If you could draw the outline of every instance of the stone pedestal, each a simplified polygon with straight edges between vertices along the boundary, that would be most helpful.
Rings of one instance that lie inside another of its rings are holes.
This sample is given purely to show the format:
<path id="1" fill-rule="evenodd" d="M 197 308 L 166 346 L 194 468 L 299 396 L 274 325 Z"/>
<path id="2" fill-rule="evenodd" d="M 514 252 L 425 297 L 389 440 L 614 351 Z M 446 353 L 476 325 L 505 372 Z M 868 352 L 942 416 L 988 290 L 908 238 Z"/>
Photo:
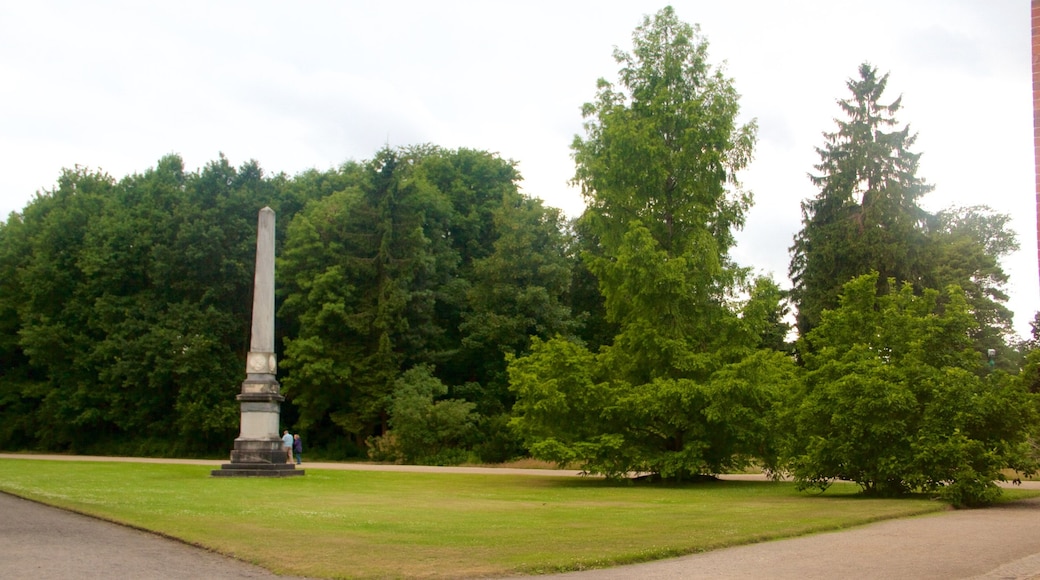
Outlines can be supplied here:
<path id="1" fill-rule="evenodd" d="M 300 469 L 295 469 L 295 465 L 290 463 L 276 464 L 257 464 L 235 463 L 227 463 L 222 465 L 221 469 L 212 471 L 212 476 L 223 477 L 274 477 L 301 476 L 305 474 L 304 470 Z"/>
<path id="2" fill-rule="evenodd" d="M 295 464 L 289 461 L 278 433 L 280 414 L 280 403 L 285 399 L 279 394 L 280 384 L 271 376 L 250 374 L 242 385 L 242 393 L 236 397 L 241 406 L 240 435 L 235 440 L 230 462 L 211 472 L 212 476 L 229 476 L 280 477 L 306 474 L 304 470 L 296 468 Z"/>

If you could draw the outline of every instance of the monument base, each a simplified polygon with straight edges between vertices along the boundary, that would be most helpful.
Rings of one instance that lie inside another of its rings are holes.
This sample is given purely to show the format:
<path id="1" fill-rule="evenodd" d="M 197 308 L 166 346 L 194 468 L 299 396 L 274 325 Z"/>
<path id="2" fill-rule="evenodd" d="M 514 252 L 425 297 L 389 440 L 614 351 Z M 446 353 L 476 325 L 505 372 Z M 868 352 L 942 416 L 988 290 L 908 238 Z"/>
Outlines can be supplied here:
<path id="1" fill-rule="evenodd" d="M 211 471 L 211 476 L 220 477 L 277 477 L 300 476 L 305 475 L 305 470 L 296 468 L 295 464 L 285 463 L 280 464 L 264 463 L 226 463 L 221 466 L 221 469 Z"/>
<path id="2" fill-rule="evenodd" d="M 212 471 L 211 476 L 254 477 L 280 477 L 300 475 L 305 475 L 304 469 L 296 469 L 295 464 L 289 461 L 280 439 L 254 439 L 240 438 L 235 441 L 234 449 L 231 453 L 231 462 L 222 465 L 221 469 Z"/>

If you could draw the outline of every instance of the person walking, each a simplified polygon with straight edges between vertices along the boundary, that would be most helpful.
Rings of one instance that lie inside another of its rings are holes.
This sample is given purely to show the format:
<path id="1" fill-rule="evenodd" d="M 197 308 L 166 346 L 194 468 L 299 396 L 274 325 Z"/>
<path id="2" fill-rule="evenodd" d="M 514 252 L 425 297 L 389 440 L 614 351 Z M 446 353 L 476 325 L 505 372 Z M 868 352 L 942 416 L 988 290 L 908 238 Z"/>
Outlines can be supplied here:
<path id="1" fill-rule="evenodd" d="M 301 438 L 299 434 L 294 434 L 293 447 L 293 451 L 295 458 L 295 462 L 298 466 L 302 461 L 302 442 Z"/>
<path id="2" fill-rule="evenodd" d="M 283 449 L 286 453 L 287 463 L 293 463 L 293 443 L 294 439 L 287 429 L 283 431 L 282 441 L 283 445 Z"/>

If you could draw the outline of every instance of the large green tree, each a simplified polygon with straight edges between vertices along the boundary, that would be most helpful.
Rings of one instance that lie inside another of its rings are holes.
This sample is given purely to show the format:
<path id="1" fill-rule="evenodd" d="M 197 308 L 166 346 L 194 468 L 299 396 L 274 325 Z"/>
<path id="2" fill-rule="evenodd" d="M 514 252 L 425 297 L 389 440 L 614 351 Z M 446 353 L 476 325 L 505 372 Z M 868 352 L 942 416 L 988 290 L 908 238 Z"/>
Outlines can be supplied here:
<path id="1" fill-rule="evenodd" d="M 707 61 L 707 43 L 696 27 L 681 22 L 670 7 L 650 16 L 634 31 L 632 53 L 615 50 L 615 60 L 620 64 L 618 87 L 601 79 L 596 101 L 584 105 L 586 138 L 576 137 L 573 145 L 576 167 L 575 182 L 580 185 L 588 207 L 582 219 L 599 243 L 598 252 L 585 254 L 590 269 L 599 279 L 608 318 L 620 325 L 619 342 L 644 351 L 639 355 L 626 351 L 622 357 L 633 374 L 625 378 L 638 382 L 698 364 L 680 359 L 704 355 L 715 358 L 711 348 L 688 348 L 687 342 L 718 334 L 734 320 L 727 301 L 746 272 L 732 264 L 728 254 L 734 243 L 733 229 L 742 225 L 751 196 L 741 191 L 735 175 L 751 157 L 756 126 L 737 124 L 738 96 L 730 80 Z"/>
<path id="2" fill-rule="evenodd" d="M 888 496 L 917 491 L 936 492 L 957 505 L 972 505 L 993 500 L 1000 492 L 993 482 L 1004 479 L 1003 470 L 1035 471 L 1036 461 L 1031 442 L 1038 419 L 1037 396 L 1028 392 L 1028 385 L 1000 371 L 979 375 L 982 364 L 973 348 L 970 333 L 975 323 L 962 290 L 951 285 L 942 301 L 938 291 L 930 289 L 917 296 L 908 283 L 877 295 L 877 272 L 856 278 L 845 285 L 838 308 L 823 312 L 821 323 L 804 338 L 812 345 L 805 354 L 806 386 L 792 400 L 793 421 L 789 430 L 792 474 L 805 487 L 825 487 L 838 478 L 857 482 L 867 493 Z"/>
<path id="3" fill-rule="evenodd" d="M 836 131 L 824 134 L 825 144 L 817 150 L 821 160 L 810 180 L 820 189 L 816 196 L 802 203 L 803 225 L 793 242 L 790 270 L 799 331 L 804 336 L 820 322 L 823 311 L 837 307 L 840 288 L 850 279 L 876 270 L 879 293 L 886 293 L 891 279 L 898 285 L 909 282 L 917 293 L 929 288 L 940 291 L 940 300 L 945 300 L 944 288 L 954 283 L 965 291 L 969 310 L 977 322 L 971 333 L 977 352 L 998 351 L 1000 367 L 1013 372 L 1021 362 L 1013 345 L 1012 314 L 1005 305 L 1008 278 L 999 261 L 1018 248 L 1014 232 L 1008 228 L 1009 217 L 983 206 L 951 208 L 932 214 L 919 207 L 920 199 L 933 188 L 917 176 L 920 154 L 912 152 L 916 136 L 896 119 L 902 100 L 883 101 L 889 75 L 879 75 L 876 68 L 865 63 L 859 67 L 859 77 L 846 82 L 852 96 L 838 101 L 844 117 L 836 121 Z"/>
<path id="4" fill-rule="evenodd" d="M 38 194 L 20 215 L 12 215 L 3 228 L 5 272 L 10 275 L 0 282 L 0 299 L 5 305 L 5 316 L 16 315 L 17 322 L 4 324 L 14 332 L 5 345 L 8 360 L 25 364 L 3 369 L 5 394 L 4 419 L 21 427 L 21 433 L 9 432 L 15 439 L 54 449 L 63 449 L 81 441 L 81 436 L 106 429 L 92 395 L 95 373 L 86 363 L 94 337 L 89 334 L 90 303 L 82 300 L 84 277 L 79 262 L 91 223 L 115 188 L 115 181 L 106 174 L 78 167 L 63 172 L 55 189 Z"/>
<path id="5" fill-rule="evenodd" d="M 802 227 L 793 244 L 790 274 L 793 284 L 791 294 L 798 311 L 797 322 L 800 333 L 805 334 L 819 323 L 824 310 L 836 307 L 842 285 L 852 278 L 877 270 L 879 291 L 884 291 L 890 277 L 898 283 L 909 282 L 920 288 L 930 266 L 927 262 L 927 214 L 919 205 L 919 200 L 933 188 L 917 176 L 920 154 L 911 151 L 916 138 L 908 126 L 900 126 L 896 116 L 901 106 L 901 97 L 887 103 L 883 99 L 889 75 L 879 75 L 875 67 L 864 63 L 859 68 L 859 77 L 846 81 L 851 96 L 837 101 L 844 118 L 836 119 L 837 129 L 824 135 L 824 145 L 816 149 L 821 160 L 810 180 L 820 190 L 816 196 L 802 203 Z"/>
<path id="6" fill-rule="evenodd" d="M 588 204 L 580 226 L 597 245 L 583 254 L 604 298 L 605 318 L 618 329 L 610 344 L 595 354 L 557 339 L 539 346 L 530 360 L 517 359 L 511 368 L 512 387 L 518 394 L 516 425 L 534 451 L 549 459 L 581 462 L 587 470 L 616 476 L 635 469 L 678 478 L 730 468 L 748 456 L 765 453 L 765 424 L 745 418 L 768 416 L 776 382 L 762 376 L 750 381 L 741 367 L 762 343 L 779 307 L 779 294 L 748 280 L 747 272 L 729 259 L 735 228 L 742 226 L 751 196 L 741 190 L 735 174 L 749 161 L 755 137 L 755 124 L 738 124 L 738 96 L 731 81 L 707 61 L 707 43 L 697 28 L 680 21 L 670 6 L 647 18 L 634 32 L 632 52 L 614 51 L 620 67 L 618 85 L 600 79 L 596 101 L 583 106 L 586 136 L 574 138 L 575 178 Z M 757 370 L 774 377 L 783 374 L 784 361 L 764 356 Z M 597 404 L 580 423 L 563 423 L 589 401 Z M 752 305 L 755 314 L 745 317 L 742 307 Z M 742 293 L 753 298 L 743 303 L 736 298 Z"/>

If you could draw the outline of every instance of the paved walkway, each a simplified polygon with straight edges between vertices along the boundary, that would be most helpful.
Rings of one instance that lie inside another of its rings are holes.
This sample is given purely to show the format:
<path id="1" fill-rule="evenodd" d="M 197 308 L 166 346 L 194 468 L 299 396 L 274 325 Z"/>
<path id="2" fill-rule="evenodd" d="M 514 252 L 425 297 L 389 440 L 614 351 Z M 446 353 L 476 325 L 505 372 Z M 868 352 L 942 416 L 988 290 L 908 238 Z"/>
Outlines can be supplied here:
<path id="1" fill-rule="evenodd" d="M 1040 579 L 1040 498 L 993 508 L 955 511 L 912 518 L 886 521 L 846 530 L 726 549 L 651 563 L 609 569 L 558 575 L 558 580 L 617 580 L 638 578 L 642 580 L 707 579 L 885 579 L 944 580 L 962 578 L 984 578 L 988 580 Z"/>
<path id="2" fill-rule="evenodd" d="M 156 579 L 280 579 L 268 570 L 152 534 L 0 493 L 0 578 L 9 579 L 58 580 L 73 579 L 95 580 L 119 578 L 147 580 Z"/>
<path id="3" fill-rule="evenodd" d="M 552 576 L 559 580 L 645 580 L 842 578 L 847 579 L 931 579 L 1040 580 L 1040 498 L 985 509 L 953 511 L 912 518 L 885 521 L 848 530 L 732 548 L 651 563 Z M 0 578 L 62 579 L 67 578 L 220 578 L 280 578 L 263 569 L 148 533 L 60 510 L 0 493 Z M 326 463 L 305 463 L 306 469 L 350 469 L 369 470 L 485 472 L 571 476 L 575 472 L 487 468 L 444 468 Z M 91 461 L 134 461 L 161 462 L 166 460 L 53 456 L 33 456 L 0 454 L 0 458 L 31 458 Z M 219 466 L 223 461 L 175 460 L 171 462 Z M 1040 487 L 1040 483 L 1034 482 L 1025 485 Z"/>

